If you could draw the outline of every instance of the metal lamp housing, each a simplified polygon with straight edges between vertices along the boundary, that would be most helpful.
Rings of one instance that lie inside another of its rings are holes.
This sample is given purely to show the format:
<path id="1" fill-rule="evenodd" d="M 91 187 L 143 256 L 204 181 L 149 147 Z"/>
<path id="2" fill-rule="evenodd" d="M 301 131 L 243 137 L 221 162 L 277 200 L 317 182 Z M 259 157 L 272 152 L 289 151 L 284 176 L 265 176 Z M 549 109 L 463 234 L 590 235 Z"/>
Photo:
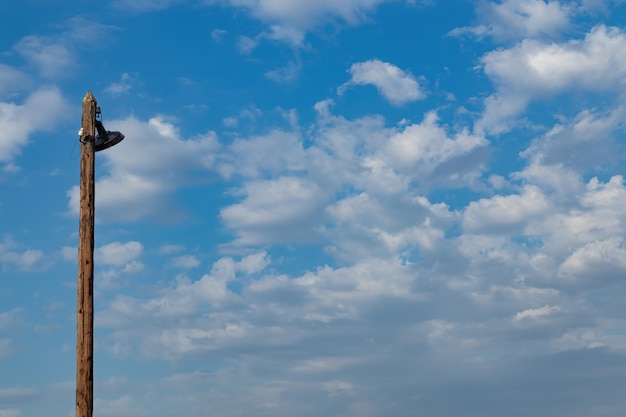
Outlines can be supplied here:
<path id="1" fill-rule="evenodd" d="M 97 135 L 95 139 L 95 150 L 96 152 L 107 149 L 117 144 L 122 141 L 125 137 L 121 132 L 117 131 L 107 131 L 100 120 L 96 120 L 96 125 Z"/>

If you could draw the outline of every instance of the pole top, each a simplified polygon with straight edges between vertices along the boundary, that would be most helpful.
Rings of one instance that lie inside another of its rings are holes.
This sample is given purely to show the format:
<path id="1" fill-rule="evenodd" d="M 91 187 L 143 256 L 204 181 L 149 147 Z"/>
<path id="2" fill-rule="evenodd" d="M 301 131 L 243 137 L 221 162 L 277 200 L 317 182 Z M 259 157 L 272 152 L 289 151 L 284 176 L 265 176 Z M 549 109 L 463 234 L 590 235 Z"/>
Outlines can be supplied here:
<path id="1" fill-rule="evenodd" d="M 83 99 L 83 103 L 88 102 L 86 101 L 91 101 L 96 102 L 96 100 L 92 92 L 90 91 L 88 91 Z"/>

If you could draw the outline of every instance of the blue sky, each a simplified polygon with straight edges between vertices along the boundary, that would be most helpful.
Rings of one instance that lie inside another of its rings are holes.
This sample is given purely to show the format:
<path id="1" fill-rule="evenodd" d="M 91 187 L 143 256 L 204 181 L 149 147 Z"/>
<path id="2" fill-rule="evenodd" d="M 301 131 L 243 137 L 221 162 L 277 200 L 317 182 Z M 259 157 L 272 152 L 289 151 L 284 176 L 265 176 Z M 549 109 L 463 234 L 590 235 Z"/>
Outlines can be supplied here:
<path id="1" fill-rule="evenodd" d="M 80 115 L 82 97 L 91 89 L 100 104 L 106 129 L 123 131 L 127 139 L 96 157 L 95 416 L 415 416 L 623 416 L 626 381 L 626 240 L 625 183 L 626 3 L 616 0 L 545 1 L 295 0 L 118 0 L 85 3 L 77 0 L 0 0 L 0 417 L 74 416 L 76 269 Z"/>

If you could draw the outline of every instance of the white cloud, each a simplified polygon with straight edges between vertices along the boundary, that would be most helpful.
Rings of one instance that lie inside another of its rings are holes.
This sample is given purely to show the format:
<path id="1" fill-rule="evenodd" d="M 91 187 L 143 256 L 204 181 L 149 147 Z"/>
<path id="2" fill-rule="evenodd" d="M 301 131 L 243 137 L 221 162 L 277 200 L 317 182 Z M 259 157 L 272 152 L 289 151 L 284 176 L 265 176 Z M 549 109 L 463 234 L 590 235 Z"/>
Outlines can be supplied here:
<path id="1" fill-rule="evenodd" d="M 251 106 L 242 110 L 236 115 L 229 116 L 223 119 L 224 126 L 230 127 L 234 127 L 238 126 L 241 121 L 247 121 L 252 122 L 256 120 L 263 115 L 263 112 L 255 106 Z"/>
<path id="2" fill-rule="evenodd" d="M 381 124 L 382 119 L 348 121 L 328 115 L 320 119 L 317 144 L 306 152 L 303 146 L 304 138 L 298 133 L 274 130 L 265 135 L 236 139 L 228 146 L 221 146 L 213 134 L 185 140 L 181 138 L 175 125 L 159 117 L 153 118 L 147 123 L 131 118 L 121 121 L 106 122 L 107 128 L 122 131 L 127 137 L 121 144 L 102 153 L 106 174 L 97 183 L 98 194 L 96 212 L 98 221 L 129 221 L 150 217 L 177 219 L 167 200 L 168 194 L 181 187 L 201 183 L 197 176 L 215 169 L 227 179 L 235 174 L 251 179 L 251 183 L 242 185 L 240 192 L 252 194 L 273 182 L 253 181 L 258 176 L 288 174 L 276 184 L 287 181 L 308 183 L 298 177 L 308 172 L 316 181 L 305 188 L 312 189 L 329 181 L 333 184 L 328 190 L 333 194 L 343 181 L 382 191 L 392 182 L 403 184 L 408 180 L 402 176 L 418 166 L 422 175 L 432 174 L 445 163 L 473 152 L 487 143 L 484 139 L 462 132 L 449 139 L 445 130 L 438 125 L 436 115 L 430 113 L 420 125 L 403 124 L 402 128 L 385 129 Z M 360 140 L 372 141 L 370 155 L 361 162 L 353 157 L 354 149 L 339 149 L 338 146 L 352 146 Z M 437 176 L 450 179 L 459 185 L 466 181 L 453 174 L 460 168 L 469 166 L 459 159 L 454 168 L 436 172 Z M 229 227 L 237 224 L 236 217 L 251 226 L 250 220 L 233 214 L 255 199 L 248 199 L 244 205 L 236 209 L 227 207 L 223 213 Z M 74 187 L 68 192 L 70 212 L 78 213 L 78 187 Z M 324 192 L 315 192 L 305 204 L 317 204 L 329 196 Z M 410 162 L 402 154 L 401 146 L 412 147 Z M 293 114 L 288 114 L 289 122 L 295 131 L 299 129 Z M 391 136 L 392 151 L 385 150 L 384 138 Z M 258 117 L 257 110 L 249 117 Z"/>
<path id="3" fill-rule="evenodd" d="M 172 326 L 154 340 L 157 344 L 154 348 L 164 355 L 225 349 L 229 346 L 236 348 L 256 339 L 260 344 L 277 346 L 296 341 L 302 334 L 289 335 L 289 329 L 279 329 L 275 324 L 292 322 L 331 323 L 353 318 L 358 310 L 357 306 L 366 308 L 367 301 L 386 295 L 393 298 L 412 299 L 409 287 L 413 279 L 409 270 L 397 261 L 371 261 L 351 268 L 333 269 L 328 267 L 322 268 L 315 274 L 309 273 L 292 280 L 269 276 L 248 283 L 245 294 L 237 295 L 228 289 L 227 284 L 235 279 L 238 269 L 246 274 L 265 268 L 265 263 L 250 267 L 262 257 L 254 255 L 254 259 L 247 257 L 236 263 L 230 258 L 222 258 L 215 263 L 210 274 L 205 275 L 197 281 L 179 280 L 175 288 L 163 291 L 162 295 L 144 302 L 131 299 L 119 299 L 113 302 L 108 310 L 100 314 L 100 326 L 111 326 L 131 311 L 141 320 L 188 320 L 188 326 Z M 206 309 L 210 309 L 212 320 L 207 322 L 199 316 Z M 143 332 L 136 336 L 145 337 L 146 342 L 157 335 Z M 274 336 L 259 339 L 262 332 Z M 248 309 L 239 310 L 238 305 L 249 305 Z M 281 298 L 280 294 L 291 294 L 290 298 Z"/>
<path id="4" fill-rule="evenodd" d="M 6 102 L 0 102 L 0 162 L 9 163 L 20 154 L 22 149 L 28 144 L 30 136 L 38 132 L 51 132 L 59 122 L 66 120 L 69 113 L 67 104 L 58 89 L 54 88 L 38 89 L 29 95 L 22 104 Z"/>
<path id="5" fill-rule="evenodd" d="M 144 270 L 144 263 L 134 260 L 121 267 L 112 267 L 100 269 L 95 276 L 95 285 L 97 290 L 102 294 L 106 291 L 122 288 L 126 288 L 132 283 L 131 279 L 131 275 L 137 274 Z"/>
<path id="6" fill-rule="evenodd" d="M 94 263 L 99 267 L 96 271 L 96 285 L 99 290 L 106 290 L 116 288 L 120 282 L 120 277 L 125 275 L 138 273 L 143 270 L 144 264 L 137 260 L 143 253 L 144 248 L 141 243 L 135 241 L 123 242 L 112 242 L 94 249 Z M 77 247 L 62 247 L 61 253 L 64 259 L 76 262 L 77 258 Z"/>
<path id="7" fill-rule="evenodd" d="M 73 247 L 65 246 L 61 248 L 61 254 L 63 258 L 64 259 L 70 261 L 77 260 L 77 247 Z"/>
<path id="8" fill-rule="evenodd" d="M 123 271 L 131 274 L 136 273 L 142 271 L 144 267 L 143 263 L 133 260 L 125 265 Z"/>
<path id="9" fill-rule="evenodd" d="M 438 117 L 436 113 L 428 112 L 421 123 L 408 125 L 389 140 L 387 151 L 389 155 L 391 164 L 397 171 L 405 173 L 419 170 L 423 176 L 433 172 L 436 168 L 446 161 L 452 160 L 484 146 L 488 143 L 484 137 L 471 135 L 464 129 L 457 133 L 454 137 L 450 138 L 444 128 L 438 124 Z"/>
<path id="10" fill-rule="evenodd" d="M 553 43 L 549 44 L 528 40 L 510 49 L 499 50 L 486 54 L 482 60 L 486 73 L 501 84 L 521 89 L 529 89 L 534 92 L 545 90 L 550 93 L 573 87 L 595 90 L 612 88 L 619 85 L 626 71 L 626 58 L 619 53 L 626 44 L 626 37 L 621 30 L 600 25 L 592 29 L 583 40 L 573 40 L 559 44 Z"/>
<path id="11" fill-rule="evenodd" d="M 584 110 L 570 120 L 557 124 L 546 133 L 532 141 L 529 147 L 520 155 L 537 164 L 554 165 L 561 165 L 580 173 L 590 169 L 609 166 L 618 163 L 620 158 L 620 146 L 616 138 L 616 131 L 623 130 L 622 122 L 626 116 L 626 107 L 620 106 L 608 112 L 600 113 Z"/>
<path id="12" fill-rule="evenodd" d="M 322 24 L 337 20 L 353 25 L 357 24 L 365 20 L 368 14 L 374 11 L 377 6 L 389 0 L 320 0 L 316 1 L 300 0 L 285 1 L 267 0 L 207 0 L 208 4 L 218 4 L 245 9 L 254 17 L 266 23 L 271 26 L 271 33 L 275 34 L 275 38 L 285 40 L 292 44 L 301 44 L 304 38 L 304 33 Z"/>
<path id="13" fill-rule="evenodd" d="M 248 274 L 252 274 L 257 273 L 265 269 L 271 262 L 266 252 L 260 252 L 246 256 L 236 263 L 237 270 L 242 271 Z"/>
<path id="14" fill-rule="evenodd" d="M 547 192 L 551 192 L 556 195 L 551 196 L 556 199 L 557 195 L 561 196 L 564 199 L 571 198 L 577 195 L 584 187 L 580 174 L 564 164 L 558 164 L 548 165 L 543 163 L 540 158 L 533 158 L 527 166 L 521 171 L 512 174 L 511 177 L 517 180 L 522 180 L 534 184 Z"/>
<path id="15" fill-rule="evenodd" d="M 419 250 L 424 255 L 434 249 L 442 240 L 445 228 L 453 220 L 453 215 L 445 204 L 432 204 L 424 197 L 417 197 L 406 195 L 375 197 L 364 192 L 359 195 L 345 198 L 327 208 L 328 221 L 324 232 L 331 243 L 326 249 L 332 255 L 344 261 L 353 262 L 374 256 L 384 257 L 401 255 L 410 257 L 411 251 Z"/>
<path id="16" fill-rule="evenodd" d="M 302 68 L 302 64 L 298 61 L 291 61 L 284 67 L 280 68 L 266 72 L 265 75 L 268 79 L 278 83 L 288 83 L 292 82 L 297 79 L 300 73 Z"/>
<path id="17" fill-rule="evenodd" d="M 223 125 L 227 127 L 236 127 L 238 123 L 238 119 L 236 117 L 231 116 L 224 118 L 222 121 Z"/>
<path id="18" fill-rule="evenodd" d="M 219 43 L 221 42 L 223 38 L 228 32 L 225 30 L 217 28 L 216 28 L 211 31 L 211 36 L 214 42 Z"/>
<path id="19" fill-rule="evenodd" d="M 253 39 L 249 37 L 245 36 L 240 36 L 237 42 L 237 48 L 241 54 L 248 54 L 252 52 L 256 47 L 258 43 L 258 39 Z"/>
<path id="20" fill-rule="evenodd" d="M 581 40 L 572 40 L 561 43 L 546 43 L 535 40 L 526 40 L 509 49 L 500 49 L 487 53 L 481 60 L 484 71 L 496 84 L 497 92 L 485 99 L 485 110 L 482 118 L 477 124 L 477 130 L 484 129 L 495 134 L 510 129 L 512 119 L 521 113 L 532 99 L 549 97 L 556 94 L 572 91 L 617 92 L 623 91 L 624 85 L 622 81 L 626 73 L 626 59 L 621 52 L 626 46 L 626 35 L 619 29 L 600 25 L 595 27 Z"/>
<path id="21" fill-rule="evenodd" d="M 259 36 L 266 38 L 271 40 L 282 41 L 287 43 L 295 47 L 301 46 L 304 42 L 305 34 L 301 30 L 293 28 L 293 27 L 277 25 L 273 25 L 269 27 L 269 32 L 264 33 Z"/>
<path id="22" fill-rule="evenodd" d="M 10 174 L 15 174 L 21 171 L 21 168 L 18 166 L 12 163 L 7 163 L 2 169 L 3 172 Z"/>
<path id="23" fill-rule="evenodd" d="M 136 76 L 128 73 L 123 73 L 121 76 L 120 81 L 112 83 L 104 89 L 105 93 L 115 96 L 123 95 L 128 94 L 133 87 L 135 80 Z"/>
<path id="24" fill-rule="evenodd" d="M 544 306 L 539 308 L 529 309 L 522 311 L 516 314 L 514 318 L 517 321 L 527 320 L 529 319 L 534 320 L 544 318 L 560 311 L 561 309 L 557 306 Z"/>
<path id="25" fill-rule="evenodd" d="M 487 232 L 491 231 L 524 226 L 534 217 L 547 213 L 551 207 L 549 201 L 543 194 L 539 188 L 530 185 L 524 187 L 520 194 L 514 194 L 506 196 L 497 195 L 489 199 L 481 199 L 476 202 L 471 202 L 465 210 L 463 217 L 463 225 L 465 230 L 469 232 Z"/>
<path id="26" fill-rule="evenodd" d="M 242 192 L 245 196 L 244 200 L 240 203 L 223 208 L 220 212 L 220 217 L 228 227 L 238 230 L 239 237 L 236 243 L 246 245 L 259 243 L 267 240 L 270 230 L 272 238 L 281 241 L 293 238 L 293 234 L 304 236 L 307 232 L 307 225 L 314 220 L 319 212 L 320 195 L 325 194 L 316 184 L 304 179 L 293 177 L 282 177 L 275 180 L 250 182 L 244 185 Z"/>
<path id="27" fill-rule="evenodd" d="M 229 2 L 234 6 L 245 7 L 250 9 L 253 14 L 263 19 L 292 22 L 298 25 L 307 26 L 314 24 L 316 19 L 324 18 L 327 15 L 340 17 L 349 22 L 356 22 L 364 17 L 364 13 L 378 5 L 383 0 L 359 0 L 355 1 L 341 0 L 334 1 L 328 0 L 323 0 L 313 3 L 303 0 L 299 0 L 288 2 L 279 2 L 271 0 L 234 0 Z"/>
<path id="28" fill-rule="evenodd" d="M 195 256 L 191 255 L 185 255 L 173 258 L 169 262 L 170 265 L 175 268 L 186 269 L 191 269 L 196 268 L 200 265 L 200 261 Z"/>
<path id="29" fill-rule="evenodd" d="M 43 267 L 46 263 L 46 258 L 43 252 L 39 250 L 25 249 L 25 245 L 22 244 L 13 240 L 11 236 L 5 235 L 0 242 L 0 264 L 13 265 L 18 267 L 23 270 L 32 270 Z"/>
<path id="30" fill-rule="evenodd" d="M 302 143 L 302 138 L 296 133 L 279 130 L 274 130 L 265 135 L 253 136 L 246 138 L 236 138 L 229 147 L 227 152 L 221 153 L 217 169 L 224 178 L 229 178 L 234 175 L 250 178 L 257 178 L 266 174 L 277 175 L 283 172 L 297 172 L 305 169 L 305 153 Z"/>
<path id="31" fill-rule="evenodd" d="M 607 241 L 617 238 L 621 238 L 626 232 L 626 215 L 619 208 L 626 203 L 626 189 L 621 176 L 613 176 L 608 182 L 600 182 L 597 178 L 593 178 L 586 184 L 581 184 L 580 188 L 575 190 L 574 198 L 570 194 L 562 198 L 557 195 L 559 201 L 563 208 L 528 226 L 528 234 L 536 236 L 541 236 L 545 247 L 550 256 L 554 256 L 558 263 L 560 258 L 564 260 L 573 252 L 592 242 Z"/>
<path id="32" fill-rule="evenodd" d="M 476 14 L 480 25 L 455 29 L 449 33 L 456 36 L 470 34 L 479 37 L 490 36 L 499 41 L 504 41 L 533 38 L 551 37 L 561 33 L 570 27 L 570 19 L 574 12 L 573 6 L 556 1 L 534 0 L 504 0 L 499 2 L 483 1 L 478 3 Z"/>
<path id="33" fill-rule="evenodd" d="M 449 138 L 445 126 L 438 124 L 438 116 L 433 112 L 426 114 L 422 123 L 399 123 L 396 127 L 387 129 L 383 127 L 383 120 L 379 118 L 363 118 L 351 121 L 321 113 L 320 128 L 317 140 L 318 147 L 309 152 L 315 169 L 321 170 L 334 180 L 340 180 L 357 188 L 377 193 L 391 193 L 403 191 L 408 183 L 412 182 L 417 187 L 426 187 L 431 184 L 462 186 L 471 184 L 476 172 L 481 172 L 481 157 L 475 158 L 473 154 L 488 143 L 484 138 L 467 134 L 464 129 Z M 326 171 L 326 164 L 331 166 L 333 171 Z"/>
<path id="34" fill-rule="evenodd" d="M 150 217 L 173 220 L 177 220 L 177 210 L 170 206 L 167 199 L 168 194 L 179 188 L 199 181 L 197 173 L 201 173 L 213 166 L 215 153 L 220 146 L 213 133 L 188 139 L 181 138 L 175 125 L 166 121 L 161 117 L 155 117 L 146 122 L 131 117 L 124 120 L 107 122 L 106 127 L 111 130 L 120 130 L 127 138 L 117 146 L 102 153 L 106 172 L 96 184 L 98 195 L 96 202 L 96 214 L 97 220 L 124 222 L 133 221 Z M 70 213 L 77 214 L 79 206 L 79 188 L 76 186 L 68 191 Z"/>
<path id="35" fill-rule="evenodd" d="M 618 4 L 623 0 L 582 0 L 581 5 L 582 9 L 583 9 L 587 12 L 592 15 L 605 14 L 609 12 L 609 5 Z"/>
<path id="36" fill-rule="evenodd" d="M 136 300 L 126 297 L 119 297 L 111 303 L 109 311 L 103 314 L 100 319 L 100 325 L 107 326 L 113 323 L 121 324 L 118 321 L 122 315 L 133 312 L 141 320 L 151 317 L 165 319 L 170 318 L 187 317 L 202 308 L 211 306 L 217 310 L 221 308 L 230 301 L 234 301 L 235 295 L 228 288 L 227 284 L 235 279 L 235 264 L 231 258 L 222 258 L 213 265 L 210 274 L 206 274 L 196 281 L 192 281 L 184 277 L 178 277 L 175 287 L 163 290 L 162 294 L 143 303 L 138 304 Z M 183 334 L 168 331 L 169 335 L 174 338 L 163 342 L 167 344 L 176 342 L 174 340 Z M 219 327 L 219 323 L 214 323 Z"/>
<path id="37" fill-rule="evenodd" d="M 113 242 L 102 246 L 96 249 L 94 254 L 95 262 L 105 264 L 103 265 L 121 266 L 130 262 L 141 256 L 143 252 L 143 246 L 141 243 L 134 241 L 130 241 L 125 243 L 117 242 Z"/>
<path id="38" fill-rule="evenodd" d="M 580 279 L 595 281 L 595 285 L 601 285 L 602 281 L 611 280 L 616 280 L 623 281 L 626 271 L 626 246 L 620 237 L 606 240 L 591 242 L 578 249 L 569 257 L 565 261 L 559 268 L 560 274 L 566 278 L 571 276 Z"/>
<path id="39" fill-rule="evenodd" d="M 488 143 L 483 137 L 471 135 L 464 129 L 454 133 L 440 123 L 435 112 L 427 113 L 421 123 L 404 123 L 387 129 L 381 117 L 375 116 L 349 120 L 330 114 L 329 103 L 317 103 L 316 108 L 319 117 L 315 127 L 307 137 L 297 133 L 275 130 L 266 135 L 235 139 L 218 158 L 217 169 L 227 179 L 235 173 L 245 181 L 233 194 L 239 201 L 221 210 L 221 219 L 237 235 L 234 244 L 247 246 L 261 243 L 325 239 L 343 242 L 328 249 L 339 256 L 350 258 L 352 252 L 378 245 L 383 249 L 406 247 L 411 242 L 419 241 L 424 244 L 439 235 L 438 226 L 425 225 L 426 218 L 418 217 L 413 220 L 406 214 L 413 210 L 423 210 L 431 204 L 419 199 L 419 191 L 438 186 L 475 186 L 484 168 L 484 154 L 480 152 Z M 375 219 L 382 224 L 346 222 L 337 216 L 338 207 L 363 198 L 361 209 L 365 210 L 370 206 L 399 212 L 398 222 L 409 221 L 404 231 L 400 225 L 388 232 L 384 219 Z M 332 201 L 347 188 L 353 190 L 341 204 Z M 430 220 L 442 219 L 447 216 L 436 214 Z M 269 176 L 273 180 L 257 180 Z M 305 148 L 305 140 L 311 143 Z"/>
<path id="40" fill-rule="evenodd" d="M 424 98 L 425 96 L 415 78 L 409 73 L 400 69 L 392 64 L 375 59 L 367 61 L 353 64 L 350 69 L 351 80 L 339 87 L 338 94 L 342 94 L 349 87 L 353 85 L 371 85 L 375 86 L 380 94 L 382 95 L 391 103 L 398 106 Z"/>

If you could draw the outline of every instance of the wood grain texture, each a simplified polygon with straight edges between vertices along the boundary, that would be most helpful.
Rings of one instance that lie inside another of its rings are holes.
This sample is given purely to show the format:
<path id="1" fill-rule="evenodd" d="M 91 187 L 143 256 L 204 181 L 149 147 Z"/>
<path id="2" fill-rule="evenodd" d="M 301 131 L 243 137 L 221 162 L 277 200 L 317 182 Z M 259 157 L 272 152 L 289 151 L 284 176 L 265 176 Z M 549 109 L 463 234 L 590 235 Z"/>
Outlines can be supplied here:
<path id="1" fill-rule="evenodd" d="M 94 183 L 95 175 L 95 118 L 97 103 L 92 93 L 88 92 L 83 100 L 82 115 L 82 124 L 83 134 L 81 138 L 80 187 L 79 237 L 78 248 L 77 330 L 76 369 L 76 417 L 92 417 L 93 411 L 93 323 L 94 319 L 93 302 L 93 294 L 94 264 L 93 259 L 94 245 L 95 187 Z"/>

